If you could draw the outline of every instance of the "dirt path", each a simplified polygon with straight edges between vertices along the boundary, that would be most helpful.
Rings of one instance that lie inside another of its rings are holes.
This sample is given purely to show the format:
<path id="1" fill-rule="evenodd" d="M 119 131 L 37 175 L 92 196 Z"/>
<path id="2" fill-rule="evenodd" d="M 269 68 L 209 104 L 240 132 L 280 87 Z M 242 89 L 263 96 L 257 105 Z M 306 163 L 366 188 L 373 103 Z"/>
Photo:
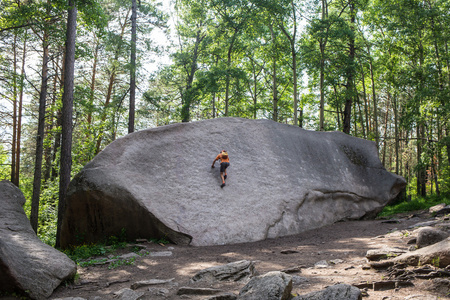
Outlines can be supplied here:
<path id="1" fill-rule="evenodd" d="M 124 288 L 129 288 L 135 282 L 154 279 L 174 279 L 169 283 L 136 289 L 144 294 L 141 299 L 206 299 L 211 296 L 186 295 L 182 296 L 175 295 L 179 288 L 185 286 L 215 288 L 238 294 L 244 283 L 194 284 L 189 283 L 189 279 L 200 270 L 210 267 L 241 260 L 251 260 L 256 262 L 256 269 L 260 275 L 272 271 L 300 267 L 300 271 L 291 275 L 295 276 L 292 294 L 303 294 L 321 289 L 337 283 L 346 283 L 351 284 L 384 280 L 385 273 L 363 268 L 366 264 L 365 254 L 368 250 L 386 247 L 397 247 L 401 249 L 408 249 L 407 241 L 411 238 L 412 232 L 407 226 L 428 220 L 429 216 L 422 214 L 422 217 L 406 218 L 399 218 L 399 223 L 386 223 L 380 220 L 341 222 L 315 230 L 292 236 L 252 243 L 205 247 L 195 247 L 172 245 L 163 246 L 152 243 L 142 244 L 150 254 L 137 258 L 132 265 L 124 265 L 111 270 L 106 265 L 92 266 L 84 268 L 79 267 L 79 277 L 75 284 L 59 287 L 50 298 L 79 297 L 90 299 L 99 296 L 103 299 L 114 299 L 113 294 Z M 368 290 L 364 299 L 404 299 L 409 296 L 420 296 L 411 299 L 437 299 L 433 292 L 425 290 L 426 282 L 415 281 L 412 287 L 380 291 Z M 322 268 L 315 266 L 317 262 L 326 260 L 330 266 Z M 169 256 L 151 256 L 160 254 Z M 446 298 L 441 295 L 439 299 Z M 121 250 L 126 253 L 131 251 Z"/>

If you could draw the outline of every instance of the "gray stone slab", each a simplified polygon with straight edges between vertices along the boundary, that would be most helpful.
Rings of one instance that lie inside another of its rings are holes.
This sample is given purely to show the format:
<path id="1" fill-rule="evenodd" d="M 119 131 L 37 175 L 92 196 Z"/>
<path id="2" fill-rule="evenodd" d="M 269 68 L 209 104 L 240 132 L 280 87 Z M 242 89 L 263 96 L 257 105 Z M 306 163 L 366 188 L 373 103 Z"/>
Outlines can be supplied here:
<path id="1" fill-rule="evenodd" d="M 146 238 L 164 238 L 176 243 L 200 246 L 228 244 L 255 241 L 294 234 L 331 224 L 338 221 L 373 216 L 378 212 L 402 190 L 405 185 L 404 179 L 385 170 L 379 159 L 375 143 L 347 135 L 341 132 L 315 132 L 267 120 L 250 120 L 238 118 L 220 118 L 211 120 L 171 125 L 139 131 L 118 139 L 109 145 L 90 162 L 84 168 L 72 181 L 68 191 L 67 208 L 62 227 L 61 244 L 66 246 L 77 242 L 76 235 L 83 232 L 84 242 L 94 242 L 107 236 L 118 236 L 124 228 L 129 239 Z M 231 164 L 228 170 L 227 186 L 220 188 L 219 167 L 211 168 L 212 161 L 222 149 L 227 149 Z"/>
<path id="2" fill-rule="evenodd" d="M 31 227 L 30 222 L 23 209 L 25 199 L 21 191 L 9 181 L 0 181 L 0 188 L 0 292 L 14 292 L 27 293 L 32 299 L 47 299 L 62 282 L 75 276 L 77 269 L 76 264 L 68 257 L 63 253 L 40 241 Z"/>

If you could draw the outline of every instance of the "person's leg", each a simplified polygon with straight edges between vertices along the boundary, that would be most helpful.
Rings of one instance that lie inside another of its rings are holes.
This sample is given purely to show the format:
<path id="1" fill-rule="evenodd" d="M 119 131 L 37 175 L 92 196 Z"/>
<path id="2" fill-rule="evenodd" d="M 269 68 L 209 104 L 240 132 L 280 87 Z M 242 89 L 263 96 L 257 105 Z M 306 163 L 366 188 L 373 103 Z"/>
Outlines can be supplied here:
<path id="1" fill-rule="evenodd" d="M 220 175 L 222 180 L 222 184 L 221 186 L 222 188 L 225 186 L 225 182 L 224 171 L 226 175 L 226 170 L 227 164 L 225 163 L 221 163 L 220 171 Z"/>
<path id="2" fill-rule="evenodd" d="M 224 172 L 224 179 L 227 179 L 227 171 L 226 171 L 228 166 L 230 165 L 227 163 L 225 163 Z"/>

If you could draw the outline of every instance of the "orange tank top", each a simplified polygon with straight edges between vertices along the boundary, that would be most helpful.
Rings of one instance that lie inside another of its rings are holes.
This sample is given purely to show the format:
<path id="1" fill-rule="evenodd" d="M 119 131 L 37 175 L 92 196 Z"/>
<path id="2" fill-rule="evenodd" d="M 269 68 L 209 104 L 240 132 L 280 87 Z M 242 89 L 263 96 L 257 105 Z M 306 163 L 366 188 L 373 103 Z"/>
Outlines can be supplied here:
<path id="1" fill-rule="evenodd" d="M 220 153 L 216 158 L 216 160 L 220 160 L 221 164 L 223 162 L 228 162 L 229 164 L 229 156 L 227 155 L 225 159 L 222 155 L 222 153 Z"/>

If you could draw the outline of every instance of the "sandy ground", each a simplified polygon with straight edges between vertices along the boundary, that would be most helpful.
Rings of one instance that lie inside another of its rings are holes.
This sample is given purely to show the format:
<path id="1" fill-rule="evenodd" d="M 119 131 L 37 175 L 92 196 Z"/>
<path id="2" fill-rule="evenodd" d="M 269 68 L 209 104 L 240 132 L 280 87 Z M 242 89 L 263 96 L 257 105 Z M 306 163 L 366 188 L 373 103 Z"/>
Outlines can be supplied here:
<path id="1" fill-rule="evenodd" d="M 137 258 L 132 265 L 123 265 L 110 270 L 107 265 L 78 267 L 79 278 L 73 283 L 58 287 L 50 299 L 69 297 L 82 297 L 89 300 L 99 296 L 103 299 L 117 299 L 113 294 L 124 288 L 130 288 L 132 284 L 139 281 L 155 279 L 174 279 L 169 283 L 140 288 L 135 291 L 144 293 L 140 299 L 207 299 L 212 296 L 188 295 L 178 296 L 177 292 L 181 286 L 215 288 L 238 295 L 245 282 L 228 282 L 193 284 L 189 282 L 190 278 L 202 269 L 241 260 L 250 260 L 255 262 L 257 273 L 262 274 L 271 271 L 278 271 L 300 266 L 298 273 L 291 273 L 297 280 L 293 287 L 292 294 L 305 294 L 338 283 L 352 284 L 385 280 L 386 276 L 385 272 L 362 268 L 368 264 L 365 257 L 367 250 L 388 247 L 395 247 L 406 250 L 411 246 L 406 243 L 415 233 L 407 227 L 411 225 L 429 220 L 431 216 L 424 214 L 414 216 L 397 216 L 399 223 L 388 223 L 384 220 L 352 221 L 338 223 L 292 236 L 258 242 L 221 246 L 199 247 L 172 245 L 161 245 L 149 242 L 141 244 L 149 254 Z M 440 295 L 433 291 L 427 291 L 427 281 L 414 280 L 414 287 L 376 291 L 368 289 L 363 299 L 447 299 L 444 295 Z M 326 260 L 330 265 L 325 268 L 315 267 L 316 262 Z M 171 256 L 151 256 L 162 251 L 171 251 Z M 128 253 L 131 249 L 121 249 L 119 254 Z"/>

